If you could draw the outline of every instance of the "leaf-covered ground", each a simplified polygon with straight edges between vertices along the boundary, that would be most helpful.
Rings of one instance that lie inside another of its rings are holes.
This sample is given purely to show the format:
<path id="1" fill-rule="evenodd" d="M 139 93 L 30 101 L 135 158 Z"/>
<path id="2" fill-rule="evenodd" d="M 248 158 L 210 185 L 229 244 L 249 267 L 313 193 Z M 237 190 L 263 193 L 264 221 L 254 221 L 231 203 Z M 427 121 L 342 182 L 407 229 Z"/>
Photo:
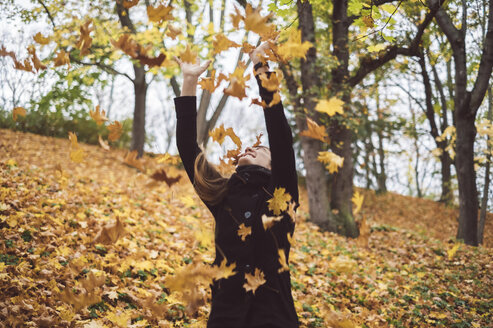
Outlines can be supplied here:
<path id="1" fill-rule="evenodd" d="M 205 327 L 209 309 L 210 293 L 207 284 L 201 287 L 204 303 L 196 314 L 188 314 L 179 292 L 171 293 L 166 280 L 184 267 L 190 268 L 213 260 L 213 220 L 185 178 L 170 188 L 165 184 L 153 185 L 149 175 L 155 169 L 164 167 L 170 175 L 185 174 L 169 164 L 157 162 L 156 158 L 145 157 L 146 173 L 123 164 L 124 150 L 105 151 L 96 146 L 80 145 L 88 154 L 85 163 L 77 164 L 69 160 L 70 141 L 4 130 L 0 131 L 0 327 Z M 298 218 L 290 260 L 295 305 L 303 327 L 491 327 L 493 308 L 493 215 L 488 216 L 485 232 L 486 247 L 471 247 L 454 243 L 457 209 L 448 209 L 434 202 L 392 194 L 378 196 L 368 191 L 361 191 L 366 196 L 358 219 L 365 218 L 369 227 L 369 237 L 351 240 L 329 233 L 322 233 L 306 219 L 306 194 L 302 192 L 301 214 Z"/>

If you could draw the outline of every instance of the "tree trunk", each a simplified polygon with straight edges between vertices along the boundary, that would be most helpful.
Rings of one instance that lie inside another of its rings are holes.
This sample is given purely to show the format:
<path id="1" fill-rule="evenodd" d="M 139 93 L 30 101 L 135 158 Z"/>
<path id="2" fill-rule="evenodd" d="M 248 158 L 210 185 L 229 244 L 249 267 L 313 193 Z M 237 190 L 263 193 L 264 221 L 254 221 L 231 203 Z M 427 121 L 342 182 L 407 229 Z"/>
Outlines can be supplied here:
<path id="1" fill-rule="evenodd" d="M 487 210 L 488 202 L 489 189 L 490 179 L 490 164 L 492 159 L 490 154 L 492 150 L 490 137 L 488 135 L 487 140 L 487 160 L 485 170 L 485 179 L 483 192 L 483 196 L 481 204 L 481 208 L 479 217 L 478 236 L 478 243 L 483 245 L 484 237 L 484 229 Z M 491 122 L 493 118 L 493 93 L 491 85 L 488 91 L 488 112 L 487 119 Z"/>
<path id="2" fill-rule="evenodd" d="M 138 154 L 140 158 L 143 154 L 145 139 L 145 125 L 146 103 L 147 84 L 145 78 L 145 69 L 141 66 L 134 65 L 135 76 L 134 83 L 134 91 L 135 95 L 134 110 L 132 130 L 131 150 L 137 150 Z"/>
<path id="3" fill-rule="evenodd" d="M 346 236 L 355 237 L 359 236 L 359 230 L 353 217 L 352 210 L 353 182 L 353 153 L 352 149 L 353 135 L 351 131 L 346 126 L 337 120 L 332 120 L 330 129 L 331 131 L 331 147 L 334 153 L 344 158 L 343 166 L 333 175 L 331 186 L 331 207 L 335 212 L 335 216 L 337 232 Z M 350 88 L 348 84 L 349 72 L 348 68 L 349 56 L 348 42 L 349 22 L 347 15 L 348 0 L 338 0 L 333 2 L 333 54 L 337 59 L 339 64 L 332 72 L 332 79 L 331 84 L 333 96 L 342 91 L 341 99 L 346 105 L 347 111 L 351 102 Z"/>
<path id="4" fill-rule="evenodd" d="M 306 174 L 306 183 L 309 201 L 310 220 L 319 226 L 323 229 L 331 231 L 336 231 L 336 225 L 331 220 L 331 215 L 326 178 L 326 171 L 323 165 L 318 159 L 319 152 L 322 151 L 322 142 L 317 140 L 305 137 L 301 137 L 301 143 L 303 151 L 303 157 Z M 299 28 L 301 29 L 302 41 L 311 41 L 314 46 L 308 50 L 305 60 L 301 59 L 301 79 L 303 90 L 303 105 L 313 117 L 311 118 L 316 120 L 317 114 L 314 109 L 316 105 L 316 95 L 312 89 L 320 86 L 320 84 L 315 66 L 316 56 L 314 24 L 311 4 L 307 1 L 303 2 L 299 0 L 297 1 L 299 20 Z M 297 116 L 296 122 L 299 130 L 302 131 L 306 129 L 306 123 L 303 117 Z"/>

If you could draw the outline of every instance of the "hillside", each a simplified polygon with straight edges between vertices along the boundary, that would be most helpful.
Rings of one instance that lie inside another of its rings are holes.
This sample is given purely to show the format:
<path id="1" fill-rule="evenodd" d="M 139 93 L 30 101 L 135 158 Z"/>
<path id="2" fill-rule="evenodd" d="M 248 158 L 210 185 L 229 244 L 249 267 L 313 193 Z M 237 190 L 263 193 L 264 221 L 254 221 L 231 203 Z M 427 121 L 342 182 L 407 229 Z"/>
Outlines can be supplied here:
<path id="1" fill-rule="evenodd" d="M 0 130 L 0 303 L 0 327 L 205 327 L 209 309 L 210 293 L 207 284 L 196 280 L 188 280 L 190 290 L 200 293 L 198 312 L 189 314 L 181 293 L 169 291 L 169 279 L 213 260 L 213 219 L 194 192 L 186 177 L 170 187 L 163 183 L 157 184 L 148 176 L 157 168 L 165 168 L 170 176 L 185 175 L 169 163 L 145 157 L 146 174 L 123 163 L 124 150 L 105 151 L 98 146 L 80 145 L 87 154 L 86 162 L 79 164 L 69 161 L 69 139 L 58 139 L 4 130 Z M 301 191 L 302 199 L 290 259 L 293 293 L 298 314 L 303 327 L 493 327 L 493 215 L 489 215 L 485 232 L 485 245 L 476 248 L 454 243 L 457 209 L 447 208 L 436 202 L 389 193 L 379 196 L 370 191 L 361 191 L 366 198 L 357 219 L 366 218 L 370 235 L 353 240 L 319 230 L 307 220 L 306 192 Z"/>

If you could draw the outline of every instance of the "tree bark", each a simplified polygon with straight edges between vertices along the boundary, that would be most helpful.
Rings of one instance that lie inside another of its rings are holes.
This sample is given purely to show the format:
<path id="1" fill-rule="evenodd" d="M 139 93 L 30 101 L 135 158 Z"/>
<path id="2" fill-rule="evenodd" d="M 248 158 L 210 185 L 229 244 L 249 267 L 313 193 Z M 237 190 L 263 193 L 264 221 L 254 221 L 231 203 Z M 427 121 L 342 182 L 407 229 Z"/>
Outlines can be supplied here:
<path id="1" fill-rule="evenodd" d="M 457 238 L 463 240 L 467 245 L 478 246 L 478 207 L 479 203 L 476 182 L 476 174 L 474 168 L 474 142 L 476 134 L 475 121 L 477 111 L 483 100 L 488 87 L 493 65 L 493 1 L 489 1 L 488 28 L 483 44 L 483 49 L 477 77 L 472 91 L 467 91 L 467 83 L 468 79 L 466 59 L 465 28 L 458 30 L 444 9 L 439 10 L 436 17 L 439 26 L 446 36 L 452 48 L 455 67 L 455 109 L 454 113 L 456 129 L 456 165 L 459 188 L 459 201 L 460 211 Z"/>
<path id="2" fill-rule="evenodd" d="M 326 178 L 326 171 L 323 165 L 318 159 L 319 152 L 322 151 L 322 142 L 317 140 L 305 137 L 301 137 L 301 143 L 303 151 L 303 157 L 306 174 L 306 182 L 309 201 L 310 220 L 325 230 L 336 231 L 336 226 L 331 219 L 331 213 L 329 204 L 328 189 Z M 318 114 L 314 109 L 316 105 L 316 95 L 313 88 L 321 87 L 315 65 L 316 59 L 315 37 L 312 7 L 309 1 L 303 1 L 298 0 L 297 3 L 302 41 L 310 41 L 314 45 L 307 51 L 306 58 L 301 60 L 301 79 L 303 90 L 303 105 L 308 111 L 312 115 L 312 119 L 317 120 Z M 298 116 L 296 122 L 299 130 L 302 131 L 306 129 L 306 123 L 304 119 Z"/>
<path id="3" fill-rule="evenodd" d="M 492 150 L 490 137 L 488 135 L 487 140 L 487 160 L 485 170 L 485 179 L 483 191 L 483 196 L 481 204 L 481 208 L 479 217 L 478 236 L 478 243 L 483 245 L 484 237 L 484 231 L 486 215 L 487 211 L 489 190 L 490 178 L 490 166 L 492 158 L 490 154 Z M 493 118 L 493 91 L 491 85 L 488 91 L 488 112 L 487 119 L 491 122 Z"/>
<path id="4" fill-rule="evenodd" d="M 146 103 L 147 89 L 148 85 L 145 79 L 146 73 L 143 67 L 137 64 L 134 64 L 135 77 L 133 82 L 134 86 L 134 92 L 135 96 L 134 105 L 134 110 L 132 130 L 131 150 L 136 150 L 138 153 L 138 157 L 142 157 L 144 149 L 145 139 L 145 125 L 146 107 Z"/>

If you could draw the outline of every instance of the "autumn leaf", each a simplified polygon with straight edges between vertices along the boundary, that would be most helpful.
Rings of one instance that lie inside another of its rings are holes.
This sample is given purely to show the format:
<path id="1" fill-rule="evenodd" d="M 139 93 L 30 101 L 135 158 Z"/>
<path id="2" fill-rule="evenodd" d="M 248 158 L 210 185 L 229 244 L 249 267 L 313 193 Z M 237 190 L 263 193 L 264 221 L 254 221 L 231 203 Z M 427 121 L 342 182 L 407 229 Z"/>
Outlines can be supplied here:
<path id="1" fill-rule="evenodd" d="M 22 62 L 14 60 L 14 68 L 20 70 L 26 71 L 29 72 L 33 72 L 33 68 L 31 64 L 31 62 L 29 58 L 27 58 Z"/>
<path id="2" fill-rule="evenodd" d="M 213 139 L 211 140 L 218 142 L 221 146 L 224 141 L 227 135 L 234 142 L 238 148 L 241 148 L 242 144 L 241 140 L 240 139 L 234 132 L 233 128 L 231 127 L 227 129 L 224 128 L 224 124 L 221 124 L 220 126 L 209 132 L 209 136 Z"/>
<path id="3" fill-rule="evenodd" d="M 353 213 L 355 215 L 359 212 L 362 206 L 363 202 L 364 196 L 363 196 L 357 191 L 356 191 L 353 196 L 352 199 L 353 204 L 357 207 L 356 208 Z"/>
<path id="4" fill-rule="evenodd" d="M 132 39 L 130 34 L 126 33 L 126 34 L 121 35 L 118 40 L 119 41 L 116 41 L 112 39 L 111 42 L 114 47 L 121 50 L 126 54 L 135 59 L 138 55 L 139 46 L 136 41 Z"/>
<path id="5" fill-rule="evenodd" d="M 192 64 L 196 63 L 197 59 L 197 53 L 193 52 L 189 44 L 188 43 L 186 49 L 182 52 L 180 54 L 180 60 L 183 62 L 192 63 Z"/>
<path id="6" fill-rule="evenodd" d="M 74 309 L 75 312 L 79 312 L 82 309 L 92 304 L 97 303 L 101 301 L 101 297 L 96 293 L 92 292 L 88 292 L 84 290 L 80 293 L 76 294 L 72 292 L 71 288 L 65 288 L 63 292 L 59 294 L 59 298 L 62 302 L 70 304 Z"/>
<path id="7" fill-rule="evenodd" d="M 127 9 L 128 9 L 138 4 L 139 0 L 123 0 L 123 6 Z"/>
<path id="8" fill-rule="evenodd" d="M 106 121 L 108 120 L 108 119 L 104 110 L 101 111 L 100 109 L 100 105 L 97 105 L 95 110 L 94 111 L 92 110 L 89 111 L 90 117 L 95 121 L 98 126 L 102 124 Z"/>
<path id="9" fill-rule="evenodd" d="M 44 37 L 42 33 L 40 31 L 33 36 L 34 41 L 39 44 L 41 45 L 45 45 L 49 44 L 50 40 L 50 38 L 48 37 Z"/>
<path id="10" fill-rule="evenodd" d="M 261 81 L 262 86 L 268 90 L 269 91 L 273 92 L 279 90 L 280 84 L 284 77 L 282 71 L 278 70 L 276 70 L 276 71 L 270 74 L 270 76 L 269 76 L 265 73 L 260 74 L 259 77 Z"/>
<path id="11" fill-rule="evenodd" d="M 228 80 L 230 81 L 230 85 L 224 90 L 224 93 L 229 95 L 235 97 L 239 98 L 240 100 L 246 97 L 246 83 L 250 78 L 250 74 L 243 76 L 246 69 L 246 65 L 244 62 L 240 62 L 233 73 L 228 76 Z"/>
<path id="12" fill-rule="evenodd" d="M 36 52 L 34 45 L 30 45 L 27 50 L 31 57 L 31 60 L 36 71 L 38 72 L 40 69 L 43 70 L 47 68 L 47 66 L 43 64 L 39 58 L 37 57 Z"/>
<path id="13" fill-rule="evenodd" d="M 301 42 L 301 30 L 296 28 L 292 28 L 289 33 L 289 37 L 287 41 L 277 47 L 276 52 L 279 55 L 285 60 L 289 60 L 293 58 L 301 58 L 306 59 L 306 54 L 313 45 L 311 42 L 307 41 Z"/>
<path id="14" fill-rule="evenodd" d="M 339 168 L 343 166 L 344 158 L 339 156 L 332 152 L 328 151 L 321 151 L 323 152 L 319 152 L 318 160 L 326 165 L 327 170 L 331 173 L 337 172 Z"/>
<path id="15" fill-rule="evenodd" d="M 370 233 L 371 231 L 369 226 L 365 217 L 363 217 L 359 223 L 358 226 L 360 234 L 359 235 L 356 240 L 357 245 L 361 247 L 366 247 L 367 249 L 369 245 L 369 241 Z"/>
<path id="16" fill-rule="evenodd" d="M 368 47 L 367 50 L 370 52 L 379 52 L 383 50 L 387 47 L 385 44 L 376 44 L 378 45 L 373 45 Z"/>
<path id="17" fill-rule="evenodd" d="M 70 68 L 70 63 L 69 54 L 67 53 L 62 49 L 60 49 L 53 60 L 55 67 L 66 65 L 68 65 Z"/>
<path id="18" fill-rule="evenodd" d="M 447 250 L 448 259 L 449 261 L 452 260 L 456 253 L 460 248 L 461 247 L 461 243 L 458 242 L 454 244 L 454 245 L 451 249 Z"/>
<path id="19" fill-rule="evenodd" d="M 281 268 L 279 268 L 278 273 L 281 273 L 285 271 L 289 271 L 290 270 L 286 259 L 286 255 L 284 249 L 278 249 L 279 258 L 279 262 L 281 266 Z"/>
<path id="20" fill-rule="evenodd" d="M 280 187 L 282 188 L 275 188 L 273 195 L 273 197 L 267 201 L 269 205 L 268 206 L 269 210 L 273 211 L 274 215 L 280 215 L 282 211 L 286 210 L 288 206 L 288 202 L 292 199 L 290 194 L 285 192 L 285 188 Z"/>
<path id="21" fill-rule="evenodd" d="M 239 226 L 239 228 L 237 232 L 238 236 L 240 236 L 242 241 L 245 241 L 246 237 L 251 234 L 252 229 L 253 228 L 245 226 L 243 223 Z"/>
<path id="22" fill-rule="evenodd" d="M 178 28 L 177 28 L 170 24 L 167 27 L 166 35 L 172 39 L 175 40 L 178 35 L 181 34 L 181 30 Z"/>
<path id="23" fill-rule="evenodd" d="M 110 149 L 110 147 L 108 143 L 102 139 L 101 135 L 98 135 L 98 140 L 100 145 L 104 150 L 109 151 Z"/>
<path id="24" fill-rule="evenodd" d="M 151 176 L 151 178 L 157 181 L 163 181 L 170 187 L 181 179 L 181 175 L 178 175 L 174 177 L 169 177 L 164 169 L 159 169 L 161 170 L 156 170 Z"/>
<path id="25" fill-rule="evenodd" d="M 270 228 L 274 225 L 275 222 L 279 222 L 283 217 L 284 216 L 268 216 L 264 214 L 263 216 L 262 214 L 262 221 L 264 229 L 265 230 L 269 229 Z"/>
<path id="26" fill-rule="evenodd" d="M 332 99 L 326 100 L 322 100 L 318 102 L 314 110 L 324 113 L 328 114 L 329 116 L 333 116 L 337 113 L 343 114 L 344 112 L 343 108 L 344 102 L 339 99 L 335 97 L 330 98 Z"/>
<path id="27" fill-rule="evenodd" d="M 235 10 L 233 14 L 232 12 L 230 15 L 233 27 L 234 26 L 237 30 L 239 27 L 239 23 L 244 20 L 244 16 L 241 13 L 239 9 L 235 6 L 234 9 Z"/>
<path id="28" fill-rule="evenodd" d="M 166 20 L 171 20 L 174 18 L 171 12 L 174 8 L 170 5 L 171 6 L 166 6 L 162 4 L 161 4 L 156 7 L 150 6 L 147 7 L 147 11 L 148 17 L 150 22 L 160 23 Z"/>
<path id="29" fill-rule="evenodd" d="M 268 20 L 273 16 L 273 12 L 266 16 L 262 16 L 260 13 L 260 9 L 255 9 L 248 3 L 245 10 L 245 15 L 244 19 L 245 25 L 245 29 L 253 32 L 259 34 L 262 38 L 264 40 L 271 38 L 275 32 L 275 25 L 268 23 Z"/>
<path id="30" fill-rule="evenodd" d="M 356 261 L 344 255 L 340 255 L 340 256 L 335 257 L 330 261 L 329 266 L 331 268 L 335 270 L 336 272 L 341 273 L 351 273 L 356 266 L 357 265 Z"/>
<path id="31" fill-rule="evenodd" d="M 216 71 L 214 70 L 211 71 L 211 76 L 209 77 L 201 78 L 201 79 L 198 83 L 202 88 L 203 89 L 208 91 L 211 93 L 213 93 L 218 86 L 218 84 L 215 84 L 215 77 Z"/>
<path id="32" fill-rule="evenodd" d="M 219 53 L 232 47 L 242 47 L 239 44 L 229 39 L 222 33 L 217 33 L 219 34 L 216 34 L 212 42 L 213 48 L 213 54 L 215 55 Z"/>
<path id="33" fill-rule="evenodd" d="M 15 121 L 17 121 L 17 118 L 20 116 L 25 117 L 27 113 L 26 114 L 26 110 L 22 107 L 15 107 L 13 110 L 12 114 L 14 122 Z"/>
<path id="34" fill-rule="evenodd" d="M 254 275 L 253 275 L 249 273 L 245 273 L 245 277 L 246 281 L 243 286 L 246 291 L 246 292 L 250 291 L 254 294 L 257 289 L 266 282 L 265 277 L 264 279 L 264 274 L 259 268 L 255 268 L 255 272 Z"/>
<path id="35" fill-rule="evenodd" d="M 308 129 L 303 131 L 298 134 L 301 136 L 303 136 L 316 139 L 326 143 L 329 143 L 326 127 L 322 125 L 319 125 L 314 121 L 307 117 L 306 122 L 307 120 L 307 125 Z"/>
<path id="36" fill-rule="evenodd" d="M 122 237 L 127 233 L 122 222 L 121 221 L 119 216 L 117 216 L 116 221 L 112 223 L 106 225 L 99 230 L 94 239 L 94 243 L 109 244 L 114 244 L 118 239 Z"/>
<path id="37" fill-rule="evenodd" d="M 115 141 L 119 139 L 123 132 L 123 127 L 121 123 L 117 121 L 114 121 L 114 122 L 107 126 L 107 127 L 110 132 L 108 138 L 111 141 Z"/>
<path id="38" fill-rule="evenodd" d="M 238 273 L 233 270 L 236 268 L 236 265 L 237 264 L 233 263 L 228 266 L 226 265 L 228 261 L 224 258 L 221 263 L 220 265 L 215 272 L 214 279 L 217 280 L 222 279 L 226 279 Z"/>
<path id="39" fill-rule="evenodd" d="M 124 158 L 123 163 L 124 163 L 139 170 L 144 172 L 145 171 L 144 166 L 141 160 L 139 159 L 137 159 L 138 154 L 137 150 L 134 150 L 130 152 L 127 152 Z"/>
<path id="40" fill-rule="evenodd" d="M 260 134 L 256 136 L 256 141 L 252 146 L 252 148 L 254 148 L 260 145 L 261 143 L 261 138 L 263 135 L 263 133 L 260 133 Z"/>
<path id="41" fill-rule="evenodd" d="M 83 163 L 86 156 L 85 152 L 82 148 L 78 148 L 76 149 L 72 149 L 70 152 L 70 158 L 73 162 L 78 163 Z"/>
<path id="42" fill-rule="evenodd" d="M 92 43 L 92 37 L 89 35 L 92 30 L 93 32 L 94 28 L 88 26 L 93 23 L 91 19 L 90 19 L 80 26 L 80 35 L 78 40 L 76 44 L 76 48 L 80 50 L 81 57 L 86 55 L 89 54 L 89 48 L 91 47 Z"/>

